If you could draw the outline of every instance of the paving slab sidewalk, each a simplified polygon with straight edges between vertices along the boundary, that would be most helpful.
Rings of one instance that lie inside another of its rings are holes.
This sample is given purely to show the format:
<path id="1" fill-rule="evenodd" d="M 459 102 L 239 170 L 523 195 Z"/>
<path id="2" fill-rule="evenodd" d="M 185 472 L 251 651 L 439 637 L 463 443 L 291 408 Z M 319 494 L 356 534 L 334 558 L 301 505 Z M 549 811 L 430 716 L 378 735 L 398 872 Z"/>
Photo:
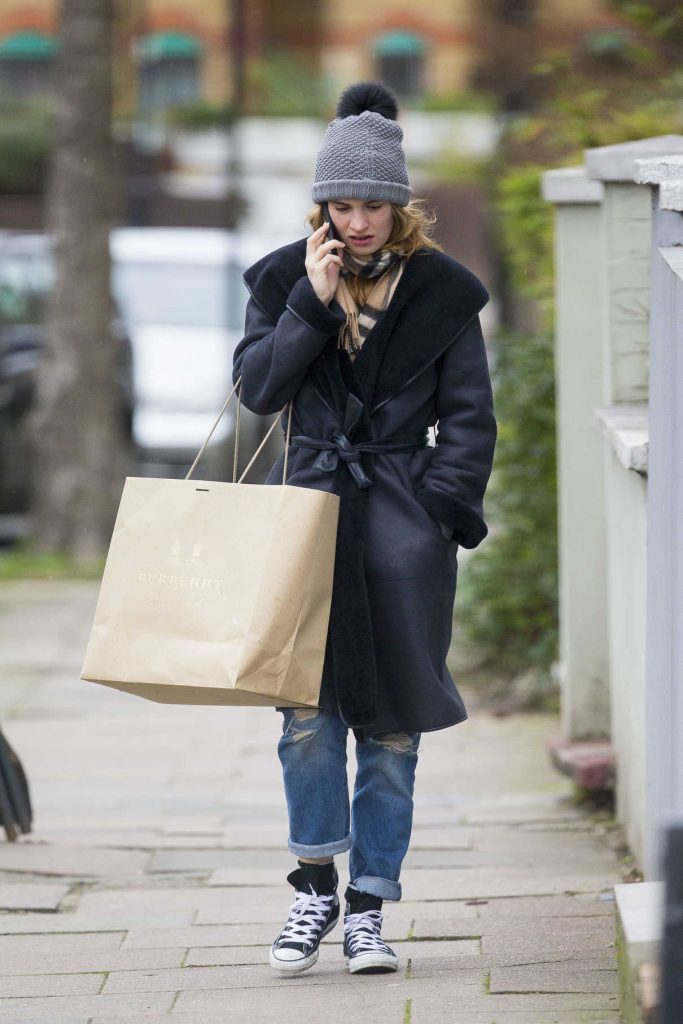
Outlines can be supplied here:
<path id="1" fill-rule="evenodd" d="M 34 808 L 34 831 L 11 845 L 0 838 L 0 1024 L 120 1024 L 139 1018 L 147 1024 L 299 1023 L 303 1020 L 411 1024 L 615 1024 L 619 1022 L 612 885 L 620 880 L 619 862 L 604 832 L 571 802 L 569 786 L 550 766 L 544 740 L 558 728 L 553 715 L 527 714 L 498 719 L 478 708 L 472 694 L 468 723 L 423 738 L 418 774 L 414 836 L 402 879 L 405 899 L 385 906 L 385 933 L 402 959 L 397 976 L 350 977 L 342 960 L 340 927 L 324 941 L 318 966 L 300 978 L 283 979 L 267 966 L 267 950 L 291 903 L 284 800 L 275 748 L 281 720 L 272 709 L 169 708 L 78 679 L 97 592 L 91 583 L 21 582 L 0 585 L 0 722 L 28 772 Z M 339 858 L 340 874 L 346 882 L 346 858 Z"/>

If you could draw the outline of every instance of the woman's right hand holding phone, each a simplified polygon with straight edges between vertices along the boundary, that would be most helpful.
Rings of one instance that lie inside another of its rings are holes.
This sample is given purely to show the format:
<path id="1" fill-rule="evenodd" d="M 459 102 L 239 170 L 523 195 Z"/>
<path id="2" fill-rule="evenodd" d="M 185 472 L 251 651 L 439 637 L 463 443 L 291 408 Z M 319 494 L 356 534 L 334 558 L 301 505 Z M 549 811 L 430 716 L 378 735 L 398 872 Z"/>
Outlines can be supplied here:
<path id="1" fill-rule="evenodd" d="M 316 294 L 325 305 L 329 305 L 335 293 L 343 260 L 340 255 L 335 254 L 332 250 L 343 248 L 345 243 L 338 239 L 325 240 L 329 227 L 328 221 L 324 223 L 308 237 L 305 264 L 307 273 Z"/>

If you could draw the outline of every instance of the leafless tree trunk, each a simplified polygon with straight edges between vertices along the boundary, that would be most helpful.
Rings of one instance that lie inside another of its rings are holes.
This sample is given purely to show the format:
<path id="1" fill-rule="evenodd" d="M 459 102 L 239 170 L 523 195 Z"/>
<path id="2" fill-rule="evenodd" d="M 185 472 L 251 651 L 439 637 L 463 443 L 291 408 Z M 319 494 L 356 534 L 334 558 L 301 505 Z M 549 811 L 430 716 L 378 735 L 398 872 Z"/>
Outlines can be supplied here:
<path id="1" fill-rule="evenodd" d="M 109 233 L 117 214 L 118 190 L 115 152 L 111 135 L 113 0 L 61 0 L 61 49 L 57 72 L 54 155 L 47 207 L 48 230 L 54 235 L 56 279 L 47 319 L 47 350 L 40 367 L 36 410 L 32 423 L 35 453 L 33 538 L 37 550 L 65 553 L 83 564 L 107 550 L 120 486 L 122 431 L 116 383 L 116 350 L 111 328 Z"/>

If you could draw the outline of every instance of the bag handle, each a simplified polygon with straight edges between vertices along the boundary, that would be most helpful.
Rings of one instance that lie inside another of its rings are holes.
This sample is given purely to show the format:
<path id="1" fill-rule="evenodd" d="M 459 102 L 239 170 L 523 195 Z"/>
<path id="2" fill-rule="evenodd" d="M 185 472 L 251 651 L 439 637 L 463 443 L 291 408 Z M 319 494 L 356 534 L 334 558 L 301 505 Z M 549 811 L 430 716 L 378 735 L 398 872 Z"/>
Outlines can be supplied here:
<path id="1" fill-rule="evenodd" d="M 288 464 L 288 453 L 291 435 L 292 399 L 278 414 L 246 467 L 237 480 L 237 466 L 238 460 L 241 404 L 240 395 L 241 376 L 239 377 L 229 394 L 185 478 L 186 480 L 190 479 L 206 448 L 213 434 L 224 414 L 233 396 L 237 394 L 237 404 L 235 426 L 235 438 L 232 483 L 241 483 L 263 449 L 279 422 L 281 416 L 287 408 L 288 414 L 282 484 L 285 484 Z"/>

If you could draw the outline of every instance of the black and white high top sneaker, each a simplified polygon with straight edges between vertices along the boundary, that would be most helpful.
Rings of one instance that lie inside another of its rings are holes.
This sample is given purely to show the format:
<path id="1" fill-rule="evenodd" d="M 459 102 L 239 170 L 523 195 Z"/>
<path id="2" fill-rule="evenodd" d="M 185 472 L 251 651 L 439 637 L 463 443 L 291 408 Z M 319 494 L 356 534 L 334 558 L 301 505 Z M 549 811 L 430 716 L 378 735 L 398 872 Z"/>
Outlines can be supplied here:
<path id="1" fill-rule="evenodd" d="M 344 954 L 350 973 L 380 973 L 397 971 L 399 962 L 397 955 L 381 938 L 383 915 L 381 911 L 382 899 L 356 890 L 353 886 L 349 886 L 345 892 L 346 906 L 344 925 Z"/>
<path id="2" fill-rule="evenodd" d="M 338 876 L 334 864 L 306 864 L 299 861 L 300 867 L 289 875 L 286 880 L 295 887 L 295 901 L 291 906 L 287 922 L 271 947 L 269 959 L 271 966 L 277 970 L 291 974 L 303 973 L 318 961 L 320 940 L 334 928 L 338 920 L 340 911 L 337 893 Z"/>

